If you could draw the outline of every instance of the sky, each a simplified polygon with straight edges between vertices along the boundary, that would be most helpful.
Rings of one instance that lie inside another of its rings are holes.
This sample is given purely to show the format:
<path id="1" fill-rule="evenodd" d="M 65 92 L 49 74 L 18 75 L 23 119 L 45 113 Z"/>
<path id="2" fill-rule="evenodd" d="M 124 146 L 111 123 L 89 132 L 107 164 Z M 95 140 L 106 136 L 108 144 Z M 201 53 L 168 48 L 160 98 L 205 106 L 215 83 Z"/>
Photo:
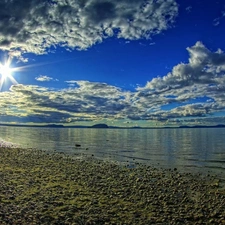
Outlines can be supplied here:
<path id="1" fill-rule="evenodd" d="M 0 123 L 21 124 L 62 124 L 66 126 L 73 125 L 91 125 L 99 123 L 105 123 L 111 126 L 141 126 L 146 127 L 192 125 L 208 125 L 225 124 L 225 2 L 221 0 L 121 0 L 32 0 L 28 1 L 20 0 L 2 0 L 0 4 Z"/>

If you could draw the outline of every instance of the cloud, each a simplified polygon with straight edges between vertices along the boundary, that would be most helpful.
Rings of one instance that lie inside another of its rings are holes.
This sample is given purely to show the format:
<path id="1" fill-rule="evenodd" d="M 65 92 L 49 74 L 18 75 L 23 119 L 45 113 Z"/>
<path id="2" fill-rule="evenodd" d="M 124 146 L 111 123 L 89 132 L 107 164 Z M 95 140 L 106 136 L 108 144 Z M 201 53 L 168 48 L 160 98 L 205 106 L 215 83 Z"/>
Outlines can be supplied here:
<path id="1" fill-rule="evenodd" d="M 187 48 L 189 55 L 188 63 L 182 63 L 175 65 L 169 73 L 162 77 L 157 77 L 151 80 L 143 87 L 137 87 L 135 91 L 127 91 L 112 85 L 106 83 L 85 81 L 86 80 L 74 80 L 66 81 L 69 88 L 58 90 L 36 86 L 18 84 L 11 87 L 10 91 L 6 92 L 0 92 L 0 121 L 5 120 L 7 118 L 17 117 L 18 121 L 25 121 L 36 122 L 38 121 L 66 123 L 86 121 L 109 120 L 138 121 L 142 120 L 149 121 L 159 121 L 165 123 L 168 121 L 181 121 L 185 118 L 186 121 L 201 117 L 201 121 L 212 122 L 214 119 L 208 120 L 218 113 L 225 112 L 225 53 L 219 49 L 213 52 L 206 48 L 200 41 L 194 45 Z"/>
<path id="2" fill-rule="evenodd" d="M 50 47 L 55 47 L 60 46 L 71 49 L 77 48 L 81 50 L 86 49 L 95 44 L 100 43 L 106 38 L 114 36 L 118 38 L 123 38 L 127 40 L 132 40 L 144 38 L 150 38 L 154 35 L 166 30 L 171 27 L 178 13 L 178 6 L 175 0 L 147 0 L 117 0 L 113 1 L 105 0 L 92 0 L 78 1 L 70 0 L 64 1 L 60 0 L 48 1 L 31 0 L 27 2 L 23 0 L 13 0 L 9 1 L 0 1 L 0 49 L 8 51 L 12 54 L 23 59 L 22 54 L 27 52 L 38 54 L 44 54 L 48 51 Z"/>
<path id="3" fill-rule="evenodd" d="M 54 79 L 51 77 L 43 75 L 41 75 L 35 78 L 37 81 L 43 82 L 54 81 L 59 81 L 56 79 Z"/>
<path id="4" fill-rule="evenodd" d="M 190 13 L 192 10 L 192 6 L 188 6 L 188 8 L 187 6 L 185 10 L 188 12 L 186 13 Z"/>
<path id="5" fill-rule="evenodd" d="M 202 118 L 198 118 L 198 120 L 197 120 L 194 118 L 189 118 L 186 120 L 184 120 L 191 124 L 194 125 L 198 124 L 197 123 L 201 124 L 212 125 L 225 124 L 225 117 L 223 116 L 216 116 L 214 117 Z M 181 121 L 182 123 L 182 120 Z"/>
<path id="6" fill-rule="evenodd" d="M 213 21 L 213 25 L 216 26 L 220 25 L 220 23 L 223 18 L 224 16 L 225 18 L 225 11 L 222 11 L 221 16 L 214 19 Z"/>
<path id="7" fill-rule="evenodd" d="M 103 83 L 83 81 L 69 81 L 77 84 L 76 88 L 70 88 L 58 91 L 36 86 L 15 85 L 11 87 L 10 92 L 0 92 L 0 105 L 2 116 L 13 116 L 17 115 L 18 118 L 23 118 L 27 121 L 28 119 L 33 120 L 29 122 L 37 122 L 37 120 L 66 123 L 66 122 L 77 121 L 92 121 L 98 119 L 107 119 L 120 118 L 124 117 L 124 113 L 125 108 L 129 107 L 128 100 L 129 94 L 120 90 L 119 88 Z"/>
<path id="8" fill-rule="evenodd" d="M 197 42 L 194 46 L 186 48 L 190 56 L 189 63 L 181 63 L 175 66 L 170 73 L 165 76 L 155 78 L 150 81 L 143 87 L 138 87 L 137 91 L 134 95 L 132 100 L 139 109 L 145 110 L 144 115 L 147 115 L 160 117 L 164 117 L 200 116 L 208 115 L 224 109 L 225 107 L 224 101 L 225 97 L 224 93 L 225 89 L 225 54 L 219 49 L 218 51 L 214 52 L 209 51 L 201 42 Z M 160 110 L 165 106 L 169 106 L 170 110 Z M 200 103 L 191 104 L 196 101 L 204 101 Z M 178 104 L 185 104 L 182 106 L 178 107 Z M 210 102 L 209 102 L 205 99 L 210 99 Z"/>
<path id="9" fill-rule="evenodd" d="M 186 48 L 190 56 L 189 63 L 185 64 L 186 63 L 181 63 L 173 67 L 172 71 L 162 78 L 160 77 L 155 78 L 149 82 L 147 84 L 144 88 L 138 88 L 138 90 L 156 92 L 163 92 L 171 90 L 179 89 L 191 86 L 195 84 L 201 85 L 202 84 L 213 84 L 218 85 L 219 83 L 224 84 L 224 77 L 223 77 L 225 70 L 225 55 L 222 50 L 219 49 L 218 51 L 213 53 L 206 48 L 201 42 L 197 42 L 194 46 Z"/>

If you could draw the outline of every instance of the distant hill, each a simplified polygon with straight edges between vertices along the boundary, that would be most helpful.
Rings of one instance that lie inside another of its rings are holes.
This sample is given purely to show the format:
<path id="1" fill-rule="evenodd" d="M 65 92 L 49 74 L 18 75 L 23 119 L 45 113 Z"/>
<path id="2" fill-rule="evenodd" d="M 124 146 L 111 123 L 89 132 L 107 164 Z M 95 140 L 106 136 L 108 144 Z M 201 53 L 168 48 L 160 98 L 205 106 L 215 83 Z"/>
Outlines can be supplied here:
<path id="1" fill-rule="evenodd" d="M 104 124 L 96 124 L 92 126 L 90 127 L 92 128 L 109 128 L 108 125 Z"/>
<path id="2" fill-rule="evenodd" d="M 50 124 L 42 126 L 45 127 L 50 127 L 61 128 L 65 126 L 61 125 L 53 124 Z"/>
<path id="3" fill-rule="evenodd" d="M 207 126 L 203 125 L 189 126 L 181 126 L 178 128 L 225 128 L 225 125 L 221 124 L 217 124 L 219 125 Z"/>
<path id="4" fill-rule="evenodd" d="M 130 127 L 130 129 L 141 129 L 141 127 L 139 126 L 133 126 L 135 127 Z"/>
<path id="5" fill-rule="evenodd" d="M 179 128 L 192 128 L 190 126 L 182 125 L 183 126 L 179 126 Z"/>
<path id="6" fill-rule="evenodd" d="M 38 127 L 43 128 L 43 127 L 58 128 L 62 128 L 65 126 L 61 125 L 54 124 L 40 125 L 33 125 L 19 124 L 0 124 L 0 126 L 8 126 L 12 127 L 10 126 L 17 127 Z"/>

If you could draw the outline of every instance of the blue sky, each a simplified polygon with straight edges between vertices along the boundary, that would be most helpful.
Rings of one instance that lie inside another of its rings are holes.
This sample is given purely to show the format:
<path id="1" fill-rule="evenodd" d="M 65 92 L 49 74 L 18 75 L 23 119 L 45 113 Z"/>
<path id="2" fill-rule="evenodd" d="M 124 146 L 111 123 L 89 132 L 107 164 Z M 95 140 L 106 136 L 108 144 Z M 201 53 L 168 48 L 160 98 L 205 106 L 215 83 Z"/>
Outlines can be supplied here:
<path id="1" fill-rule="evenodd" d="M 109 125 L 130 126 L 175 126 L 185 124 L 193 125 L 200 124 L 211 125 L 225 123 L 225 41 L 225 4 L 222 0 L 214 1 L 210 0 L 206 1 L 194 0 L 185 1 L 177 0 L 113 0 L 88 0 L 82 1 L 68 0 L 42 1 L 34 0 L 27 2 L 21 0 L 0 2 L 0 88 L 0 123 L 39 123 L 43 124 L 50 123 L 69 125 L 104 123 Z M 7 60 L 11 70 L 8 77 L 4 71 Z"/>

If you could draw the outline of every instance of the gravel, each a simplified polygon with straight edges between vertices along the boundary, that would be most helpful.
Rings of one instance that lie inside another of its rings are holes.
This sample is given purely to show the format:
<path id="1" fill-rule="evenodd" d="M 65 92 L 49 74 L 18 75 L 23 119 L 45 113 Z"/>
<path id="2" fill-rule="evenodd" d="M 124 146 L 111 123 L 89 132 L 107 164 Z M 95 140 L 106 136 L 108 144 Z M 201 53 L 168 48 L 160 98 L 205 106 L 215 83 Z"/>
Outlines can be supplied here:
<path id="1" fill-rule="evenodd" d="M 182 173 L 177 170 L 160 169 L 148 166 L 140 165 L 134 168 L 131 168 L 114 163 L 101 161 L 93 158 L 89 158 L 77 159 L 57 153 L 49 153 L 42 151 L 31 149 L 8 148 L 0 147 L 0 225 L 30 224 L 41 224 L 39 225 L 60 224 L 95 224 L 99 225 L 104 224 L 176 224 L 225 224 L 225 191 L 224 184 L 215 176 L 206 175 L 200 174 Z"/>

